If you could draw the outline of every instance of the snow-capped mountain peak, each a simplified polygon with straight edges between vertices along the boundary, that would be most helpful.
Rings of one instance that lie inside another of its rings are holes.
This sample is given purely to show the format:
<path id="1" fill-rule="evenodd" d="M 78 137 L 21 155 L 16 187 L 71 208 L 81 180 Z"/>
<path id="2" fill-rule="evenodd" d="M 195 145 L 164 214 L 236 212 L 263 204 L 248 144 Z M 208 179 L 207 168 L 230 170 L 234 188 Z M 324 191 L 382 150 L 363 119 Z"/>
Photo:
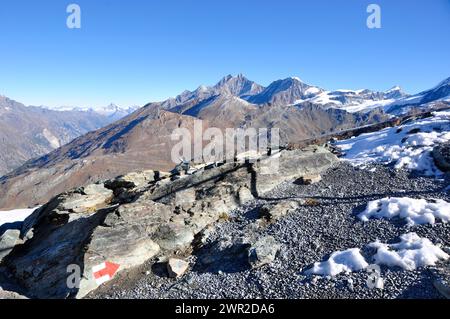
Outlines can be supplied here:
<path id="1" fill-rule="evenodd" d="M 104 114 L 111 114 L 116 112 L 120 110 L 121 108 L 117 105 L 113 103 L 110 103 L 109 105 L 102 107 L 94 109 L 91 109 L 99 113 Z"/>
<path id="2" fill-rule="evenodd" d="M 400 86 L 397 85 L 384 92 L 385 98 L 390 99 L 399 99 L 408 96 L 403 90 Z"/>
<path id="3" fill-rule="evenodd" d="M 309 85 L 303 82 L 298 77 L 290 77 L 279 80 L 273 82 L 259 94 L 252 96 L 248 99 L 249 102 L 257 104 L 263 104 L 268 103 L 276 105 L 287 105 L 294 104 L 306 98 L 308 98 L 323 91 L 321 88 Z"/>
<path id="4" fill-rule="evenodd" d="M 375 108 L 382 107 L 395 101 L 395 99 L 404 96 L 404 94 L 399 87 L 395 87 L 385 92 L 378 92 L 367 89 L 353 90 L 345 89 L 341 89 L 333 91 L 324 91 L 300 102 L 308 102 L 321 105 L 327 108 L 337 108 L 345 110 L 349 112 L 354 112 L 369 111 Z"/>
<path id="5" fill-rule="evenodd" d="M 402 91 L 402 88 L 400 86 L 396 85 L 397 86 L 394 86 L 388 90 L 385 91 L 385 93 L 390 93 L 395 92 Z"/>
<path id="6" fill-rule="evenodd" d="M 95 108 L 91 108 L 90 110 L 97 113 L 104 115 L 109 116 L 119 113 L 128 114 L 132 112 L 138 108 L 136 107 L 121 107 L 113 103 L 111 103 L 108 105 L 103 107 Z"/>
<path id="7" fill-rule="evenodd" d="M 55 107 L 41 106 L 39 108 L 52 110 L 62 112 L 92 112 L 103 116 L 108 117 L 114 120 L 117 120 L 137 110 L 140 106 L 121 107 L 113 103 L 108 104 L 110 105 L 99 107 L 81 107 L 65 106 Z"/>
<path id="8" fill-rule="evenodd" d="M 435 102 L 446 101 L 450 101 L 450 77 L 440 82 L 437 86 L 430 89 L 411 96 L 405 96 L 396 100 L 385 108 L 386 112 L 396 114 L 400 114 L 408 112 L 412 108 L 422 105 Z"/>
<path id="9" fill-rule="evenodd" d="M 223 94 L 230 98 L 238 97 L 254 105 L 266 105 L 281 106 L 296 105 L 300 107 L 309 103 L 320 105 L 324 108 L 333 108 L 340 109 L 350 112 L 367 112 L 376 108 L 383 109 L 389 113 L 390 107 L 397 104 L 406 105 L 424 103 L 441 99 L 449 99 L 450 91 L 450 78 L 443 81 L 433 89 L 411 96 L 405 93 L 401 87 L 396 85 L 385 91 L 376 91 L 364 88 L 356 90 L 349 89 L 325 90 L 320 87 L 305 83 L 300 78 L 295 76 L 277 80 L 273 82 L 265 88 L 248 79 L 240 73 L 236 76 L 230 75 L 224 76 L 215 86 L 201 86 L 193 92 L 186 91 L 174 98 L 161 102 L 162 107 L 169 110 L 188 103 L 197 103 Z"/>
<path id="10" fill-rule="evenodd" d="M 248 79 L 242 74 L 238 74 L 237 76 L 228 75 L 220 80 L 213 88 L 218 94 L 222 93 L 229 94 L 240 97 L 254 95 L 260 93 L 264 88 L 260 85 Z"/>

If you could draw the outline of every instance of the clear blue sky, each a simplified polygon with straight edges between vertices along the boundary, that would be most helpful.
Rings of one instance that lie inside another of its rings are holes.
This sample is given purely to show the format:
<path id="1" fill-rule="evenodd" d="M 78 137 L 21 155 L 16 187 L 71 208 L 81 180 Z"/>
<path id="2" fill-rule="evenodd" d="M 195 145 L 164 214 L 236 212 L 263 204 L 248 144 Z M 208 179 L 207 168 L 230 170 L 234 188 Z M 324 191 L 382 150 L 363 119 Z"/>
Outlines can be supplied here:
<path id="1" fill-rule="evenodd" d="M 229 0 L 225 1 L 203 0 L 2 0 L 0 4 L 0 93 L 27 104 L 57 106 L 61 105 L 98 106 L 114 102 L 120 105 L 139 105 L 173 96 L 186 89 L 194 89 L 201 84 L 211 85 L 227 74 L 243 73 L 248 77 L 266 86 L 273 80 L 290 76 L 298 76 L 306 82 L 329 89 L 348 88 L 369 88 L 383 91 L 398 83 L 411 94 L 429 88 L 450 75 L 450 0 L 317 0 L 311 1 L 289 0 Z M 78 3 L 82 10 L 82 27 L 79 31 L 66 28 L 66 6 L 71 3 Z M 369 3 L 378 3 L 382 10 L 382 29 L 375 30 L 366 28 L 366 8 Z"/>

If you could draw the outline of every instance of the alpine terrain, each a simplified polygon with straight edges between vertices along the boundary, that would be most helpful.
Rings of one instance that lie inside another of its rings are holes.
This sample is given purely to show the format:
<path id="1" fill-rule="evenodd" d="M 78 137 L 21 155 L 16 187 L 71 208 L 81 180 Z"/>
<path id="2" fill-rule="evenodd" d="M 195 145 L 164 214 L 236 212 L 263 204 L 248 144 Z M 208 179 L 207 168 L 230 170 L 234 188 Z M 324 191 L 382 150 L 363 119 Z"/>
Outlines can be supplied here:
<path id="1" fill-rule="evenodd" d="M 295 77 L 278 80 L 265 87 L 241 76 L 228 75 L 212 86 L 202 86 L 161 102 L 152 102 L 116 121 L 98 129 L 85 125 L 88 132 L 72 140 L 60 140 L 60 134 L 70 134 L 52 126 L 52 122 L 30 120 L 34 138 L 55 149 L 40 157 L 34 158 L 3 176 L 0 183 L 0 296 L 10 298 L 427 298 L 437 299 L 450 297 L 450 83 L 449 78 L 432 89 L 413 95 L 406 94 L 398 85 L 383 92 L 367 90 L 328 90 L 306 83 Z M 173 162 L 170 151 L 178 141 L 172 138 L 173 131 L 180 128 L 194 135 L 199 119 L 203 128 L 270 128 L 280 129 L 280 145 L 269 144 L 258 152 L 238 153 L 231 159 L 220 158 L 212 162 L 183 158 Z M 59 116 L 86 114 L 86 110 L 54 111 L 25 107 L 4 97 L 0 119 L 12 124 L 13 110 L 31 114 Z M 79 270 L 78 284 L 70 284 L 69 275 Z M 25 141 L 17 147 L 34 143 Z"/>

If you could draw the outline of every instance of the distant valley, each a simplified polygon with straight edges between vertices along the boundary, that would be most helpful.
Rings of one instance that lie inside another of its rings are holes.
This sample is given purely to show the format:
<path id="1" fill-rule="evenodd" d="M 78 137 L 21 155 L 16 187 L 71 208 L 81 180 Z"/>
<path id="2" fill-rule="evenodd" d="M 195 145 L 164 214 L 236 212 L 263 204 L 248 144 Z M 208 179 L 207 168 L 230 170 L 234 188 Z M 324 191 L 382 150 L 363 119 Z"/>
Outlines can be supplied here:
<path id="1" fill-rule="evenodd" d="M 43 107 L 27 106 L 3 96 L 0 97 L 0 176 L 18 167 L 30 159 L 42 156 L 84 134 L 102 127 L 121 118 L 135 110 L 135 108 L 123 109 L 113 105 L 97 110 L 90 109 L 72 108 L 51 109 Z"/>

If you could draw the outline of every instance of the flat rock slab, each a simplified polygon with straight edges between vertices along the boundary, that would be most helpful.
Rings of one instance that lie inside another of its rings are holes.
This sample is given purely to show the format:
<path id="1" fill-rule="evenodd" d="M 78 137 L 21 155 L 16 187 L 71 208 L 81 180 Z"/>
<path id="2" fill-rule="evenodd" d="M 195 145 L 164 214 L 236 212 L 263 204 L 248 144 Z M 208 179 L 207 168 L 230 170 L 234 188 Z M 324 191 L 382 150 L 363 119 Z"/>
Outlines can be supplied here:
<path id="1" fill-rule="evenodd" d="M 175 258 L 170 258 L 168 261 L 167 265 L 167 269 L 170 277 L 172 278 L 176 278 L 180 277 L 186 272 L 189 267 L 189 263 L 183 260 Z"/>
<path id="2" fill-rule="evenodd" d="M 288 180 L 296 180 L 305 176 L 318 175 L 339 161 L 337 157 L 329 151 L 322 147 L 314 145 L 300 150 L 287 151 L 283 151 L 267 159 L 263 160 L 255 166 L 255 189 L 259 195 L 266 193 L 281 183 Z"/>

